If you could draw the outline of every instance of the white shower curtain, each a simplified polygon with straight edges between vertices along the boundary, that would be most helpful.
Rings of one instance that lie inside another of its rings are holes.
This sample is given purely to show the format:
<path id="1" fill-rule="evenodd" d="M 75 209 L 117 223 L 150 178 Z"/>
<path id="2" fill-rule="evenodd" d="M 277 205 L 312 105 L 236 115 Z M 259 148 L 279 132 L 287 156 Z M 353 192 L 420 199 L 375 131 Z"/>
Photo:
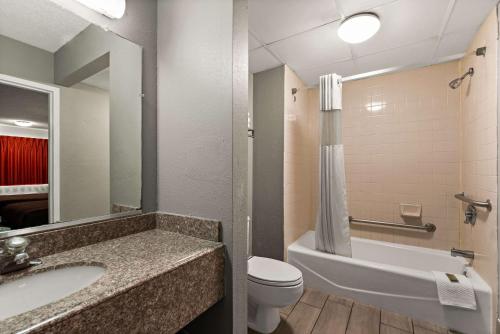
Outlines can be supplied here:
<path id="1" fill-rule="evenodd" d="M 343 146 L 341 142 L 341 90 L 342 86 L 341 77 L 333 74 L 320 77 L 321 134 L 320 159 L 320 192 L 319 190 L 320 200 L 317 217 L 316 230 L 316 249 L 326 252 L 351 257 L 350 231 L 347 205 L 345 171 Z"/>

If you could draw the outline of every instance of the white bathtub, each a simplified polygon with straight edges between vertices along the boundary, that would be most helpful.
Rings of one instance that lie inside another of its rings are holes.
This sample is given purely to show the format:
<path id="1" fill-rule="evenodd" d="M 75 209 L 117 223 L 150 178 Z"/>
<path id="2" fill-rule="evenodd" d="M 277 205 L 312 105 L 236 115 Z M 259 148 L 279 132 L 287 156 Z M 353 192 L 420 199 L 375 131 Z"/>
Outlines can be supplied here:
<path id="1" fill-rule="evenodd" d="M 361 302 L 430 322 L 465 333 L 476 334 L 491 334 L 492 316 L 492 290 L 471 267 L 466 267 L 467 262 L 462 258 L 452 257 L 449 252 L 385 242 L 375 241 L 352 237 L 352 258 L 325 253 L 315 250 L 315 240 L 314 231 L 309 231 L 288 247 L 288 262 L 300 269 L 303 274 L 305 286 L 334 294 L 351 298 Z M 465 272 L 472 281 L 474 287 L 478 309 L 473 311 L 441 305 L 438 300 L 436 284 L 431 270 L 460 274 Z"/>

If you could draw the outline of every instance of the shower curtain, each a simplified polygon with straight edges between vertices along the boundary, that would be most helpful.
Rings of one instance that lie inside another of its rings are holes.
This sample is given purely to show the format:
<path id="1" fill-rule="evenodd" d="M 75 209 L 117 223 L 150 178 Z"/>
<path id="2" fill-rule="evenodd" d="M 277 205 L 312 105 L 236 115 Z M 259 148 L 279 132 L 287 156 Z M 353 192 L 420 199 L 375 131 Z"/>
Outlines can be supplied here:
<path id="1" fill-rule="evenodd" d="M 320 126 L 321 130 L 320 137 L 320 176 L 319 180 L 320 184 L 320 201 L 317 215 L 316 230 L 316 248 L 321 251 L 351 257 L 351 250 L 349 220 L 347 209 L 346 186 L 343 145 L 341 143 L 341 113 L 342 81 L 341 77 L 335 74 L 320 76 Z"/>

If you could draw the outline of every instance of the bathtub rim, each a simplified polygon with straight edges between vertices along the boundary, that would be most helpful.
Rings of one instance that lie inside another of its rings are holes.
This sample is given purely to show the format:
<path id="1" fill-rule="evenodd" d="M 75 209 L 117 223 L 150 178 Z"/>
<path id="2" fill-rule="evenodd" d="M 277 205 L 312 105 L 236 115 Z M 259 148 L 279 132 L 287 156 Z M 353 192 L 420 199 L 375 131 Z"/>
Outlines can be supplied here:
<path id="1" fill-rule="evenodd" d="M 335 261 L 360 267 L 363 267 L 379 271 L 385 271 L 398 276 L 418 278 L 428 281 L 435 281 L 434 275 L 429 271 L 383 263 L 361 259 L 346 257 L 339 255 L 322 252 L 310 247 L 306 239 L 314 237 L 315 230 L 309 230 L 298 238 L 296 241 L 289 245 L 287 249 L 288 253 L 288 258 L 290 258 L 290 254 L 295 252 L 309 256 L 318 257 L 328 261 Z M 449 253 L 443 250 L 427 248 L 418 246 L 400 244 L 383 241 L 369 239 L 356 237 L 350 237 L 358 241 L 377 245 L 387 247 L 411 250 L 428 254 L 438 254 L 451 257 Z M 467 261 L 462 258 L 452 258 L 465 264 L 464 270 L 467 276 L 471 281 L 475 290 L 479 293 L 487 293 L 492 294 L 492 289 Z"/>

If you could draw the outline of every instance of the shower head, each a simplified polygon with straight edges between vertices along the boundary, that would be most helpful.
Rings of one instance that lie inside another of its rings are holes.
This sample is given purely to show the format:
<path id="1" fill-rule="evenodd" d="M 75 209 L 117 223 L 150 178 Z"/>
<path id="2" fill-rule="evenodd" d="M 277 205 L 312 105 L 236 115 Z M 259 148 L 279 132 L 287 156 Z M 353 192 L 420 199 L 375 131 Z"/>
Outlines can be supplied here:
<path id="1" fill-rule="evenodd" d="M 459 78 L 452 80 L 449 84 L 449 86 L 453 89 L 454 89 L 458 88 L 461 84 L 462 80 L 461 78 Z"/>
<path id="2" fill-rule="evenodd" d="M 474 74 L 474 70 L 471 66 L 468 71 L 462 76 L 459 78 L 452 80 L 449 84 L 450 88 L 455 89 L 459 87 L 464 79 L 468 76 L 471 76 L 471 78 Z"/>

